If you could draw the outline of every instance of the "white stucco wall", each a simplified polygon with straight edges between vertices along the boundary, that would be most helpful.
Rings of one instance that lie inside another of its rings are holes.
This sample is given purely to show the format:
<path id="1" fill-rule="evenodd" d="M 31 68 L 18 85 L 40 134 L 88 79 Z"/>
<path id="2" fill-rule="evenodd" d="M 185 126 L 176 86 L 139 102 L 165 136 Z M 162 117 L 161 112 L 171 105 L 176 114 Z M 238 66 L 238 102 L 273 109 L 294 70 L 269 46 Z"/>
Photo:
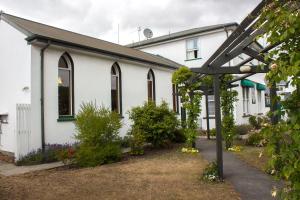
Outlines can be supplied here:
<path id="1" fill-rule="evenodd" d="M 214 52 L 218 49 L 227 38 L 227 33 L 222 29 L 216 31 L 203 34 L 196 34 L 192 36 L 188 37 L 184 37 L 173 40 L 168 41 L 136 48 L 153 54 L 158 54 L 182 64 L 185 66 L 192 68 L 195 67 L 201 67 L 207 59 L 209 59 Z M 235 111 L 234 111 L 236 122 L 237 124 L 241 124 L 248 123 L 248 117 L 243 117 L 243 105 L 242 90 L 241 86 L 233 88 L 238 91 L 238 100 L 235 104 Z M 200 55 L 201 59 L 191 60 L 186 60 L 186 40 L 191 38 L 198 38 L 198 43 Z M 269 109 L 265 107 L 265 94 L 262 90 L 261 99 L 261 108 L 259 111 L 258 101 L 257 90 L 255 90 L 256 100 L 256 104 L 252 104 L 250 101 L 250 114 L 255 115 L 259 113 L 265 114 Z M 206 112 L 204 96 L 201 105 L 202 111 L 199 118 L 199 124 L 200 128 L 206 129 Z M 255 82 L 264 84 L 264 74 L 256 74 L 246 79 L 251 80 Z M 249 57 L 245 55 L 241 55 L 242 58 L 236 58 L 231 61 L 231 66 L 235 65 L 239 63 L 244 59 Z M 210 119 L 210 128 L 215 128 L 215 119 Z M 253 65 L 258 65 L 258 61 L 252 61 Z M 229 30 L 228 34 L 231 34 L 233 31 Z M 241 82 L 239 81 L 234 83 L 237 84 Z M 251 94 L 248 96 L 251 97 Z M 228 63 L 224 65 L 228 65 Z"/>
<path id="2" fill-rule="evenodd" d="M 113 63 L 117 61 L 121 69 L 122 83 L 122 105 L 123 125 L 119 135 L 124 136 L 127 132 L 131 122 L 128 119 L 128 111 L 135 106 L 142 105 L 147 99 L 147 74 L 150 68 L 153 70 L 155 76 L 156 92 L 156 100 L 158 104 L 164 99 L 172 108 L 172 88 L 171 81 L 172 71 L 167 69 L 146 65 L 129 62 L 122 60 L 110 59 L 95 55 L 80 52 L 69 49 L 63 49 L 50 46 L 45 52 L 45 132 L 45 140 L 46 144 L 51 143 L 70 143 L 74 142 L 75 127 L 73 122 L 58 122 L 58 90 L 57 86 L 58 68 L 58 61 L 61 55 L 65 52 L 69 53 L 74 63 L 74 97 L 75 115 L 83 102 L 95 102 L 99 105 L 103 105 L 110 108 L 111 106 L 111 83 L 110 74 Z M 32 64 L 32 75 L 36 77 L 31 80 L 35 89 L 32 96 L 32 103 L 33 111 L 35 117 L 34 121 L 40 122 L 39 81 L 38 75 L 39 58 L 38 54 L 40 47 L 33 46 L 32 51 L 36 52 Z M 33 135 L 39 135 L 40 133 L 40 126 L 34 128 Z M 40 145 L 40 136 L 37 136 L 36 145 Z"/>
<path id="3" fill-rule="evenodd" d="M 0 150 L 11 152 L 15 152 L 16 148 L 16 104 L 24 103 L 29 105 L 30 101 L 30 62 L 31 54 L 30 47 L 24 39 L 25 35 L 18 31 L 8 24 L 2 20 L 0 20 L 0 114 L 8 113 L 8 124 L 2 124 L 2 129 L 3 133 L 0 135 L 1 139 Z M 29 87 L 29 90 L 23 91 L 24 87 Z"/>

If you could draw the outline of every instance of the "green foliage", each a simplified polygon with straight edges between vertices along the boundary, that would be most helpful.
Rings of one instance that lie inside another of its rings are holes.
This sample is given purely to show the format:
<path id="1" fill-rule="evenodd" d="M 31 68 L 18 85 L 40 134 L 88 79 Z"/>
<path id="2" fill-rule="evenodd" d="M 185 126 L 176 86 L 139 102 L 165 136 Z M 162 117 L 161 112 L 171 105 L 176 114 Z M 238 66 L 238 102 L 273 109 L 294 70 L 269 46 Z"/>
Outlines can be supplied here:
<path id="1" fill-rule="evenodd" d="M 249 133 L 251 131 L 252 127 L 252 126 L 247 124 L 243 124 L 241 125 L 236 125 L 235 130 L 236 134 L 239 135 L 245 135 Z"/>
<path id="2" fill-rule="evenodd" d="M 130 143 L 131 137 L 127 135 L 128 136 L 124 136 L 124 137 L 119 139 L 120 144 L 122 148 L 126 148 L 130 147 Z"/>
<path id="3" fill-rule="evenodd" d="M 263 121 L 264 122 L 263 118 L 254 116 L 250 116 L 249 119 L 249 123 L 252 127 L 256 129 L 256 130 L 261 129 L 262 125 Z"/>
<path id="4" fill-rule="evenodd" d="M 264 140 L 264 135 L 262 133 L 258 132 L 253 132 L 255 133 L 250 134 L 249 138 L 246 141 L 246 145 L 253 146 L 261 147 L 259 146 L 265 146 L 266 142 L 265 138 Z"/>
<path id="5" fill-rule="evenodd" d="M 133 155 L 143 155 L 144 153 L 144 149 L 143 149 L 146 139 L 145 141 L 145 137 L 142 131 L 137 127 L 135 128 L 133 128 L 129 133 L 130 138 L 130 142 L 131 152 L 129 152 Z"/>
<path id="6" fill-rule="evenodd" d="M 187 124 L 186 122 L 187 130 L 185 130 L 185 131 L 187 138 L 187 144 L 190 145 L 194 144 L 195 140 L 195 134 L 194 134 L 197 128 L 197 120 L 200 114 L 201 110 L 200 104 L 201 102 L 202 96 L 198 88 L 201 84 L 203 84 L 199 79 L 191 80 L 195 78 L 196 74 L 192 72 L 189 68 L 185 67 L 182 67 L 173 73 L 172 80 L 172 82 L 177 85 L 178 85 L 178 90 L 179 94 L 181 97 L 181 101 L 183 106 L 187 111 Z"/>
<path id="7" fill-rule="evenodd" d="M 233 146 L 233 140 L 235 136 L 235 125 L 233 111 L 234 110 L 233 103 L 238 100 L 237 99 L 238 94 L 237 91 L 228 88 L 228 81 L 233 80 L 233 76 L 231 75 L 226 75 L 222 77 L 221 86 L 221 99 L 222 117 L 223 115 L 222 122 L 222 134 L 225 141 L 226 150 L 227 149 Z"/>
<path id="8" fill-rule="evenodd" d="M 172 141 L 178 143 L 182 143 L 186 142 L 186 138 L 187 139 L 185 134 L 184 129 L 176 129 L 174 133 L 174 139 L 173 137 Z"/>
<path id="9" fill-rule="evenodd" d="M 94 166 L 119 160 L 121 155 L 121 151 L 118 134 L 121 127 L 121 123 L 120 118 L 118 113 L 112 112 L 108 109 L 103 107 L 98 107 L 92 103 L 82 104 L 80 111 L 79 111 L 75 122 L 77 133 L 75 136 L 78 141 L 79 139 L 79 146 L 76 152 L 75 157 L 75 162 L 80 166 Z"/>
<path id="10" fill-rule="evenodd" d="M 269 142 L 267 148 L 271 158 L 270 164 L 276 172 L 277 177 L 285 179 L 288 184 L 286 186 L 282 192 L 282 199 L 300 199 L 300 148 L 300 103 L 300 25 L 299 0 L 286 0 L 284 1 L 273 1 L 265 7 L 261 16 L 261 25 L 267 33 L 267 40 L 270 45 L 280 44 L 276 49 L 271 51 L 266 57 L 267 60 L 273 59 L 273 65 L 271 65 L 271 70 L 267 75 L 267 79 L 271 83 L 277 83 L 282 80 L 286 81 L 289 80 L 292 85 L 296 88 L 288 99 L 281 102 L 283 109 L 288 113 L 288 120 L 277 125 L 264 128 L 263 131 L 268 138 Z M 270 113 L 273 115 L 277 115 L 280 113 Z M 274 105 L 275 101 L 270 102 Z M 264 22 L 266 18 L 268 22 Z"/>
<path id="11" fill-rule="evenodd" d="M 150 143 L 155 147 L 160 147 L 164 145 L 168 141 L 172 140 L 174 136 L 174 132 L 179 124 L 175 113 L 169 109 L 167 102 L 162 102 L 162 105 L 156 106 L 154 102 L 147 102 L 142 106 L 136 107 L 132 109 L 129 113 L 129 117 L 133 122 L 132 128 L 134 137 L 135 132 L 144 136 L 146 142 Z"/>
<path id="12" fill-rule="evenodd" d="M 209 182 L 214 182 L 219 181 L 218 171 L 218 167 L 216 163 L 217 162 L 211 162 L 211 164 L 210 162 L 206 168 L 205 168 L 203 173 L 202 176 L 202 180 Z"/>
<path id="13" fill-rule="evenodd" d="M 210 135 L 212 136 L 216 136 L 216 130 L 217 129 L 213 128 L 211 129 L 210 130 Z"/>

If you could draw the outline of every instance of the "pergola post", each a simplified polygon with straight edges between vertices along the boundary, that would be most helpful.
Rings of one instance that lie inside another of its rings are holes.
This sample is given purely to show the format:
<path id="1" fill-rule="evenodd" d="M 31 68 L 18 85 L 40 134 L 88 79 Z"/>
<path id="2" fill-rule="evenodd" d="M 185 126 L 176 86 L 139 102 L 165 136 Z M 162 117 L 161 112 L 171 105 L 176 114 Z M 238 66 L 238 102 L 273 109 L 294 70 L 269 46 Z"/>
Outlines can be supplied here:
<path id="1" fill-rule="evenodd" d="M 215 107 L 215 117 L 216 135 L 216 154 L 217 158 L 218 174 L 220 179 L 222 180 L 223 178 L 223 158 L 222 143 L 221 124 L 221 119 L 220 92 L 220 83 L 219 74 L 215 74 L 214 77 L 214 89 Z"/>
<path id="2" fill-rule="evenodd" d="M 209 112 L 208 108 L 209 110 L 208 105 L 208 90 L 205 90 L 205 95 L 206 109 L 206 120 L 207 124 L 206 122 L 207 126 L 207 139 L 210 140 L 210 127 L 209 116 Z"/>

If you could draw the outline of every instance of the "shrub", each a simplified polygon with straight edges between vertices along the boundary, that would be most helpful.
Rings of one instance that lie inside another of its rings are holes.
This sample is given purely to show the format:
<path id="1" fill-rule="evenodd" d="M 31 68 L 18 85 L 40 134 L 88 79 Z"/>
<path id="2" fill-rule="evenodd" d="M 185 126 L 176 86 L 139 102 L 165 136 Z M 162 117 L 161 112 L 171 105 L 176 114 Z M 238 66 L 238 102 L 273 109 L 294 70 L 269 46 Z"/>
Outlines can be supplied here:
<path id="1" fill-rule="evenodd" d="M 172 140 L 173 142 L 178 143 L 185 143 L 186 141 L 186 137 L 184 133 L 184 130 L 182 129 L 176 129 L 174 132 L 174 136 Z"/>
<path id="2" fill-rule="evenodd" d="M 235 128 L 235 132 L 236 130 L 237 135 L 245 135 L 249 133 L 251 131 L 252 127 L 252 126 L 247 124 L 243 124 L 241 125 L 237 125 Z"/>
<path id="3" fill-rule="evenodd" d="M 175 113 L 169 109 L 167 103 L 165 102 L 158 106 L 156 106 L 154 102 L 147 102 L 142 106 L 136 107 L 132 109 L 129 113 L 129 118 L 133 121 L 132 130 L 137 130 L 145 137 L 145 141 L 151 143 L 155 147 L 160 147 L 164 145 L 168 140 L 172 140 L 174 137 L 174 133 L 178 125 L 178 121 Z"/>
<path id="4" fill-rule="evenodd" d="M 266 142 L 264 139 L 263 133 L 262 135 L 260 132 L 254 132 L 256 133 L 252 133 L 246 141 L 246 145 L 253 146 L 263 146 L 267 143 Z"/>
<path id="5" fill-rule="evenodd" d="M 211 162 L 211 164 L 210 162 L 206 168 L 205 168 L 202 176 L 202 180 L 210 182 L 214 182 L 219 181 L 218 171 L 218 167 L 216 163 L 217 162 Z"/>
<path id="6" fill-rule="evenodd" d="M 210 129 L 210 136 L 216 136 L 216 130 L 217 129 L 214 128 Z"/>
<path id="7" fill-rule="evenodd" d="M 16 161 L 16 165 L 20 166 L 23 165 L 35 165 L 39 164 L 48 163 L 59 161 L 61 160 L 59 154 L 63 151 L 70 148 L 72 146 L 68 144 L 60 145 L 62 144 L 48 144 L 50 145 L 46 145 L 44 152 L 40 149 L 33 151 L 22 157 L 20 159 Z"/>
<path id="8" fill-rule="evenodd" d="M 129 152 L 133 155 L 143 155 L 144 153 L 144 149 L 143 149 L 145 141 L 145 138 L 143 134 L 140 129 L 136 128 L 134 128 L 130 131 L 129 136 L 130 134 L 130 142 L 131 152 Z"/>
<path id="9" fill-rule="evenodd" d="M 118 113 L 112 112 L 108 109 L 102 106 L 98 107 L 92 103 L 82 104 L 80 111 L 79 111 L 75 122 L 77 133 L 74 137 L 79 140 L 79 145 L 78 149 L 75 154 L 75 162 L 80 166 L 94 166 L 119 160 L 121 156 L 121 150 L 118 133 L 121 127 L 121 123 L 120 118 Z"/>
<path id="10" fill-rule="evenodd" d="M 128 136 L 124 136 L 122 139 L 121 137 L 119 141 L 122 148 L 126 148 L 130 147 L 130 138 L 131 140 L 130 136 L 126 135 Z"/>
<path id="11" fill-rule="evenodd" d="M 262 124 L 264 121 L 264 119 L 260 117 L 252 116 L 250 116 L 249 119 L 249 124 L 253 126 L 252 127 L 258 130 L 259 129 L 261 129 L 262 125 Z"/>

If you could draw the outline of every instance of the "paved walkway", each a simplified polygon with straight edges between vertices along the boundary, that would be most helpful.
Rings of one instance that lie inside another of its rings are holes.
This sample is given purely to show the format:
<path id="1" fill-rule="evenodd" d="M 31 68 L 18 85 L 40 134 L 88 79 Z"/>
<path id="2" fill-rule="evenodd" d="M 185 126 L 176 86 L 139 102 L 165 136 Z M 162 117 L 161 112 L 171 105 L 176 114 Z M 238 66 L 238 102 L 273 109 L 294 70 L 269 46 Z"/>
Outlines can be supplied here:
<path id="1" fill-rule="evenodd" d="M 6 176 L 16 175 L 23 174 L 29 172 L 43 170 L 50 169 L 58 167 L 63 166 L 63 164 L 62 162 L 58 162 L 43 164 L 39 165 L 25 166 L 17 166 L 13 164 L 0 161 L 0 174 Z"/>
<path id="2" fill-rule="evenodd" d="M 238 158 L 232 153 L 224 151 L 223 156 L 224 174 L 224 178 L 230 182 L 235 187 L 236 191 L 240 193 L 242 200 L 275 200 L 271 196 L 271 191 L 274 185 L 279 186 L 278 182 L 274 181 L 272 177 L 253 167 L 247 164 Z M 201 137 L 197 142 L 197 147 L 205 159 L 209 161 L 216 161 L 216 145 L 214 140 L 208 140 Z"/>

